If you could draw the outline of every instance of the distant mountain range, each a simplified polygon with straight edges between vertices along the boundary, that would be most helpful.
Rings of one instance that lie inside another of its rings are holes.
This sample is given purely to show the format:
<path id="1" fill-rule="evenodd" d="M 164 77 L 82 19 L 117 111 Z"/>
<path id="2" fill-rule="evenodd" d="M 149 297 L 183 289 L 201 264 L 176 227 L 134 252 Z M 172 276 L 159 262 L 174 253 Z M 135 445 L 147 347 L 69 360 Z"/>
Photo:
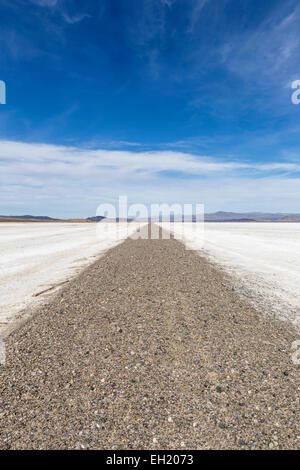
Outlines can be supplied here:
<path id="1" fill-rule="evenodd" d="M 262 222 L 266 221 L 281 222 L 300 222 L 300 214 L 280 213 L 274 213 L 252 212 L 247 213 L 231 212 L 220 211 L 213 213 L 206 213 L 204 217 L 206 222 Z M 30 215 L 14 216 L 8 216 L 0 215 L 0 221 L 52 221 L 66 221 L 66 219 L 57 219 L 46 216 L 34 216 Z M 84 219 L 67 219 L 69 221 L 78 222 L 82 222 L 86 221 L 91 222 L 98 222 L 104 219 L 106 217 L 98 216 L 90 217 Z M 171 221 L 178 221 L 182 219 L 177 216 L 171 216 Z M 192 216 L 185 220 L 196 221 L 196 216 Z M 164 216 L 161 220 L 165 220 Z"/>
<path id="2" fill-rule="evenodd" d="M 93 216 L 95 217 L 90 217 L 85 220 L 88 220 L 98 222 L 99 222 L 104 219 L 106 218 L 103 216 Z"/>
<path id="3" fill-rule="evenodd" d="M 270 213 L 256 212 L 242 213 L 228 212 L 220 211 L 218 212 L 205 214 L 205 221 L 209 222 L 210 221 L 218 222 L 233 221 L 238 221 L 242 222 L 251 221 L 300 221 L 300 214 L 278 213 Z"/>
<path id="4" fill-rule="evenodd" d="M 251 212 L 247 213 L 231 212 L 220 211 L 213 213 L 205 213 L 204 218 L 205 222 L 267 222 L 265 221 L 274 222 L 300 222 L 300 214 L 278 213 L 273 213 Z M 182 216 L 176 216 L 171 215 L 170 220 L 178 222 L 183 220 Z M 187 222 L 196 221 L 196 215 L 188 216 L 183 219 Z M 151 220 L 157 220 L 166 221 L 170 219 L 165 217 L 157 218 Z"/>
<path id="5" fill-rule="evenodd" d="M 30 215 L 14 216 L 10 215 L 8 216 L 0 215 L 0 220 L 2 219 L 9 220 L 13 219 L 18 220 L 31 220 L 50 221 L 55 221 L 60 219 L 56 219 L 46 216 L 34 216 Z"/>

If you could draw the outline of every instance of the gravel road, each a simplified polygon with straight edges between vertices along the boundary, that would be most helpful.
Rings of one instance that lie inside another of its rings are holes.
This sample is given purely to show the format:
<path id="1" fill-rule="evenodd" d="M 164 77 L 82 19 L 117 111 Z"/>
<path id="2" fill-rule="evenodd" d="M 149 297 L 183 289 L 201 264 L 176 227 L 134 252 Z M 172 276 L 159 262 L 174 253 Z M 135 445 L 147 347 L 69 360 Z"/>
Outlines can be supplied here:
<path id="1" fill-rule="evenodd" d="M 210 263 L 174 240 L 128 240 L 112 249 L 59 292 L 51 303 L 6 339 L 7 357 L 5 366 L 0 366 L 0 449 L 202 449 L 295 449 L 299 447 L 299 367 L 291 361 L 291 344 L 300 337 L 291 326 L 266 317 L 239 298 L 227 278 Z"/>

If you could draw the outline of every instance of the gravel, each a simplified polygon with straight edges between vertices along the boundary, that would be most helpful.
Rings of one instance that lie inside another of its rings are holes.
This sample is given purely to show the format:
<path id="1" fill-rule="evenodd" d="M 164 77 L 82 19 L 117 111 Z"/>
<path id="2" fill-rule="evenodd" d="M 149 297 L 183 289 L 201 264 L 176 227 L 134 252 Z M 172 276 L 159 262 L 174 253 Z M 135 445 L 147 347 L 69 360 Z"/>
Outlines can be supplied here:
<path id="1" fill-rule="evenodd" d="M 212 264 L 192 251 L 186 251 L 180 242 L 173 240 L 128 240 L 112 249 L 63 288 L 52 301 L 6 339 L 6 364 L 0 367 L 0 449 L 269 449 L 299 449 L 299 367 L 291 361 L 291 344 L 300 337 L 291 325 L 265 316 L 239 296 L 223 273 Z"/>

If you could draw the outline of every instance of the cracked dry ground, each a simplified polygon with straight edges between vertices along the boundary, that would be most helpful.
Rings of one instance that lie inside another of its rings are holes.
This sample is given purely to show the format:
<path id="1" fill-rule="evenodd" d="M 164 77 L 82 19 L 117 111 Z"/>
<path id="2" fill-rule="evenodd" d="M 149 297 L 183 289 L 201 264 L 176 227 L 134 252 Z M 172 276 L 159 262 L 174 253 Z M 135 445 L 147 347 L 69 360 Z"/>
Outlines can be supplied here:
<path id="1" fill-rule="evenodd" d="M 287 325 L 266 317 L 241 299 L 221 272 L 207 261 L 174 240 L 128 240 L 112 249 L 59 292 L 51 302 L 6 339 L 7 351 L 6 366 L 0 366 L 0 449 L 226 449 L 297 448 L 299 435 L 299 367 L 291 361 L 291 343 L 298 338 L 297 332 Z"/>

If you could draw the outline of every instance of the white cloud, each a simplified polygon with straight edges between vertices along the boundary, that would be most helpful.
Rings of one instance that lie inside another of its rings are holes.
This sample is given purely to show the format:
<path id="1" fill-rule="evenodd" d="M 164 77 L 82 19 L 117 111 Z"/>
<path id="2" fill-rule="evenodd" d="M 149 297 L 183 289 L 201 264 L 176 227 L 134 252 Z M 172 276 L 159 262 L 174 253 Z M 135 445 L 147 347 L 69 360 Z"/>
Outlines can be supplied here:
<path id="1" fill-rule="evenodd" d="M 300 169 L 300 164 L 293 162 L 253 163 L 225 160 L 179 152 L 170 151 L 140 152 L 91 149 L 43 144 L 8 141 L 0 141 L 0 212 L 15 212 L 19 208 L 21 212 L 47 213 L 58 216 L 82 216 L 94 214 L 98 203 L 115 199 L 121 194 L 127 194 L 132 201 L 147 203 L 162 201 L 167 202 L 204 202 L 210 210 L 225 209 L 248 210 L 274 210 L 297 211 L 296 206 L 300 207 L 300 180 L 296 176 Z M 292 173 L 292 177 L 278 176 L 283 173 Z"/>
<path id="2" fill-rule="evenodd" d="M 300 165 L 294 162 L 254 163 L 216 159 L 209 157 L 174 151 L 143 151 L 135 152 L 124 150 L 120 151 L 116 150 L 91 149 L 35 143 L 16 142 L 2 140 L 0 148 L 0 162 L 6 162 L 8 170 L 12 165 L 17 164 L 19 171 L 29 169 L 37 173 L 48 171 L 66 176 L 65 170 L 74 174 L 82 175 L 82 171 L 99 173 L 108 170 L 112 176 L 142 174 L 140 173 L 180 172 L 184 174 L 203 175 L 213 173 L 220 173 L 245 170 L 264 171 L 280 170 L 294 172 L 300 171 Z"/>

